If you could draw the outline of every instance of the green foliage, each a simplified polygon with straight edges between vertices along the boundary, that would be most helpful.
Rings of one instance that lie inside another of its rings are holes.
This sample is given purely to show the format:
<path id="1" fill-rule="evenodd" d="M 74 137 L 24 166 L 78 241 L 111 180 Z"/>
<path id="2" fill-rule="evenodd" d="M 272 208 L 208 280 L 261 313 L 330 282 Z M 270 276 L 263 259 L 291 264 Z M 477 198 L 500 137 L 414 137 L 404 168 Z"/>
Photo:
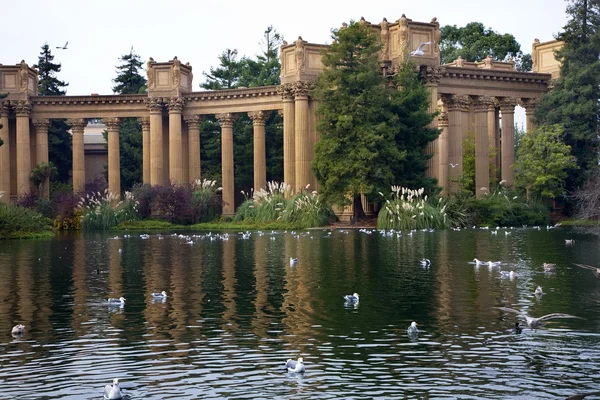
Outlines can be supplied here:
<path id="1" fill-rule="evenodd" d="M 53 119 L 48 129 L 48 145 L 49 161 L 55 165 L 57 169 L 57 173 L 54 178 L 58 181 L 63 183 L 67 183 L 72 169 L 72 138 L 68 131 L 70 128 L 66 123 L 64 119 Z M 37 64 L 33 67 L 38 69 L 38 94 L 41 96 L 52 96 L 65 95 L 66 91 L 63 89 L 69 85 L 55 76 L 61 71 L 61 64 L 53 62 L 54 57 L 51 53 L 49 45 L 46 42 L 42 47 Z"/>
<path id="2" fill-rule="evenodd" d="M 103 195 L 94 193 L 81 199 L 79 206 L 83 211 L 81 219 L 81 227 L 85 230 L 108 230 L 124 222 L 138 219 L 137 206 L 137 202 L 130 192 L 126 192 L 125 200 L 119 201 L 118 196 L 110 193 L 106 190 Z"/>
<path id="3" fill-rule="evenodd" d="M 392 194 L 391 199 L 386 200 L 378 215 L 377 222 L 377 229 L 409 230 L 416 229 L 431 229 L 429 228 L 442 229 L 451 227 L 455 224 L 446 213 L 446 207 L 441 197 L 437 202 L 428 201 L 424 188 L 413 190 L 399 186 L 392 186 Z"/>
<path id="4" fill-rule="evenodd" d="M 570 169 L 577 168 L 574 158 L 570 153 L 570 146 L 566 145 L 561 139 L 563 131 L 560 125 L 544 126 L 526 134 L 522 139 L 514 169 L 516 174 L 516 187 L 526 190 L 527 199 L 540 199 L 544 197 L 553 199 L 564 193 L 564 183 Z"/>
<path id="5" fill-rule="evenodd" d="M 276 31 L 271 25 L 265 31 L 261 44 L 262 54 L 256 55 L 256 60 L 249 58 L 243 58 L 241 62 L 240 81 L 241 86 L 248 87 L 253 87 L 275 85 L 280 84 L 280 71 L 281 67 L 278 55 L 278 50 L 283 41 L 283 36 Z"/>
<path id="6" fill-rule="evenodd" d="M 113 81 L 115 85 L 112 90 L 116 94 L 136 94 L 143 93 L 141 90 L 146 87 L 147 81 L 139 72 L 143 64 L 139 55 L 134 52 L 132 46 L 129 54 L 122 55 L 120 58 L 121 64 L 117 66 L 117 77 Z"/>
<path id="7" fill-rule="evenodd" d="M 428 157 L 424 152 L 426 145 L 439 135 L 439 130 L 426 127 L 435 117 L 427 112 L 430 94 L 421 84 L 412 64 L 400 71 L 391 84 L 380 72 L 378 61 L 379 46 L 377 37 L 365 26 L 352 21 L 346 29 L 333 31 L 333 43 L 322 59 L 325 70 L 320 74 L 313 94 L 319 105 L 317 111 L 319 117 L 317 128 L 321 136 L 315 147 L 315 157 L 313 167 L 323 195 L 330 204 L 345 205 L 362 194 L 372 198 L 396 181 L 410 187 L 424 186 L 434 191 L 435 181 L 424 176 Z"/>
<path id="8" fill-rule="evenodd" d="M 565 42 L 563 48 L 555 54 L 561 64 L 560 77 L 555 81 L 553 89 L 543 96 L 536 108 L 536 120 L 539 125 L 561 125 L 564 130 L 562 137 L 564 143 L 570 146 L 572 155 L 576 157 L 578 169 L 569 169 L 565 185 L 567 192 L 571 193 L 577 188 L 581 187 L 590 176 L 598 172 L 598 152 L 600 148 L 600 142 L 598 138 L 598 128 L 600 89 L 600 0 L 571 0 L 567 12 L 571 18 L 557 38 Z"/>
<path id="9" fill-rule="evenodd" d="M 473 62 L 481 61 L 489 55 L 501 61 L 507 61 L 512 56 L 519 71 L 530 71 L 532 64 L 531 55 L 522 53 L 520 45 L 512 34 L 501 34 L 495 31 L 491 28 L 485 28 L 484 24 L 480 22 L 470 22 L 465 26 L 460 28 L 455 25 L 446 25 L 441 28 L 440 52 L 442 64 L 452 62 L 460 56 L 466 61 Z"/>
<path id="10" fill-rule="evenodd" d="M 46 162 L 41 162 L 34 167 L 31 172 L 30 177 L 30 182 L 38 189 L 38 193 L 43 193 L 44 185 L 52 178 L 58 174 L 57 169 L 52 162 L 44 163 Z"/>
<path id="11" fill-rule="evenodd" d="M 243 61 L 237 60 L 238 53 L 237 49 L 231 49 L 227 48 L 222 54 L 218 56 L 219 62 L 219 66 L 215 68 L 211 67 L 209 73 L 203 71 L 203 74 L 207 80 L 199 85 L 202 89 L 213 90 L 231 89 L 237 87 L 239 83 Z"/>
<path id="12" fill-rule="evenodd" d="M 0 239 L 48 236 L 51 232 L 51 221 L 36 211 L 26 208 L 8 204 L 0 203 Z"/>

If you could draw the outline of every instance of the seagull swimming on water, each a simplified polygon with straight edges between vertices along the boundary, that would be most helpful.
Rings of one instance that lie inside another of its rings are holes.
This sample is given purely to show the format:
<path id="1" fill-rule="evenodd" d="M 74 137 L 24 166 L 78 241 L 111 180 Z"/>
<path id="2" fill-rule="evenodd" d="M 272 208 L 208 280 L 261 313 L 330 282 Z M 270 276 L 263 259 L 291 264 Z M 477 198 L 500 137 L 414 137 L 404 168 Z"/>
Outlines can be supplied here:
<path id="1" fill-rule="evenodd" d="M 305 369 L 302 356 L 301 358 L 300 356 L 297 361 L 290 359 L 287 360 L 285 365 L 287 369 L 288 372 L 300 373 L 304 373 Z"/>
<path id="2" fill-rule="evenodd" d="M 151 296 L 155 299 L 162 300 L 167 298 L 167 294 L 166 291 L 162 291 L 161 293 L 152 293 Z"/>
<path id="3" fill-rule="evenodd" d="M 417 323 L 413 321 L 407 330 L 407 333 L 409 337 L 415 337 L 417 336 L 419 331 L 417 327 Z"/>
<path id="4" fill-rule="evenodd" d="M 297 265 L 298 261 L 298 258 L 294 258 L 290 257 L 290 266 L 294 266 Z"/>
<path id="5" fill-rule="evenodd" d="M 494 307 L 500 310 L 510 312 L 517 314 L 519 318 L 524 319 L 526 322 L 528 327 L 534 329 L 542 325 L 542 322 L 546 320 L 560 318 L 568 318 L 585 319 L 573 315 L 561 313 L 553 313 L 545 315 L 541 317 L 537 318 L 532 317 L 521 311 L 514 309 L 506 307 Z"/>
<path id="6" fill-rule="evenodd" d="M 537 286 L 537 287 L 534 292 L 534 295 L 539 298 L 540 297 L 544 294 L 541 286 Z"/>
<path id="7" fill-rule="evenodd" d="M 352 304 L 358 304 L 359 300 L 359 296 L 356 292 L 352 295 L 345 295 L 344 298 L 347 303 Z"/>
<path id="8" fill-rule="evenodd" d="M 600 268 L 595 267 L 593 266 L 582 264 L 578 264 L 574 263 L 574 265 L 579 266 L 579 267 L 593 271 L 596 277 L 599 278 L 600 278 Z"/>
<path id="9" fill-rule="evenodd" d="M 104 399 L 113 400 L 118 400 L 123 398 L 120 389 L 119 385 L 119 381 L 116 377 L 114 380 L 113 378 L 113 385 L 106 385 L 104 389 Z"/>
<path id="10" fill-rule="evenodd" d="M 420 261 L 421 266 L 427 267 L 431 265 L 431 261 L 429 259 L 425 258 Z"/>
<path id="11" fill-rule="evenodd" d="M 123 297 L 119 297 L 121 298 L 108 298 L 108 300 L 107 300 L 110 305 L 124 305 L 126 299 Z"/>
<path id="12" fill-rule="evenodd" d="M 543 266 L 545 272 L 550 272 L 554 271 L 554 266 L 555 268 L 556 264 L 549 263 L 545 263 L 544 261 Z"/>
<path id="13" fill-rule="evenodd" d="M 17 324 L 19 325 L 15 325 L 12 329 L 11 334 L 17 336 L 23 335 L 25 332 L 25 326 L 21 324 Z"/>

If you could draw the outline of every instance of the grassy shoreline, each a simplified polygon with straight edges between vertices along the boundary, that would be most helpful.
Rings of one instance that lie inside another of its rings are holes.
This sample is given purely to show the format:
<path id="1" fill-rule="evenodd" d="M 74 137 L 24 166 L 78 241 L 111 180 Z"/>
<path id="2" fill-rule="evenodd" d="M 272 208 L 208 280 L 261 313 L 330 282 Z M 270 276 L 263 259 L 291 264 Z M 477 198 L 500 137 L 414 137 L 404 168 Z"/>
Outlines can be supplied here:
<path id="1" fill-rule="evenodd" d="M 245 221 L 237 222 L 217 222 L 201 223 L 190 225 L 180 225 L 171 223 L 166 221 L 154 220 L 142 220 L 140 221 L 131 221 L 123 223 L 115 227 L 114 230 L 163 230 L 167 229 L 172 230 L 243 230 L 286 230 L 303 229 L 293 224 L 274 222 L 276 223 L 257 223 Z"/>

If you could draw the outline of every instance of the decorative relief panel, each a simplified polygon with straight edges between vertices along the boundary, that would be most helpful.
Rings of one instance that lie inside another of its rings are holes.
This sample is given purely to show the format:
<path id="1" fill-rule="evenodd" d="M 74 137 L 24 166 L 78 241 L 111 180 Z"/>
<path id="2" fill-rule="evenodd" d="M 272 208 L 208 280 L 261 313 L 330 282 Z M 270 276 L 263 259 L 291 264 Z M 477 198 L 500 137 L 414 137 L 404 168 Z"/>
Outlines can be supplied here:
<path id="1" fill-rule="evenodd" d="M 157 86 L 170 86 L 170 75 L 169 71 L 157 71 Z"/>
<path id="2" fill-rule="evenodd" d="M 16 73 L 4 73 L 3 76 L 3 88 L 6 89 L 15 89 L 17 88 L 16 79 Z"/>

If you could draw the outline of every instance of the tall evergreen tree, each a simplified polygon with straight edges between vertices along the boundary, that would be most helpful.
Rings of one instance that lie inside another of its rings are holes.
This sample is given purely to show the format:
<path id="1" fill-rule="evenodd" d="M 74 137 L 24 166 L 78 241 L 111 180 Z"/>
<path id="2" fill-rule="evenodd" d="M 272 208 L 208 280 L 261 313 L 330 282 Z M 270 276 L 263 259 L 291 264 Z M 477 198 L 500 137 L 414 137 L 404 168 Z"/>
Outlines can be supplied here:
<path id="1" fill-rule="evenodd" d="M 135 183 L 142 182 L 142 129 L 139 121 L 135 118 L 124 118 L 121 122 L 119 133 L 120 166 L 121 172 L 121 191 L 130 190 Z M 139 55 L 134 52 L 133 47 L 131 47 L 129 54 L 122 55 L 119 59 L 122 63 L 117 66 L 117 77 L 112 81 L 116 84 L 113 88 L 114 94 L 137 94 L 145 91 L 147 83 L 145 78 L 141 75 L 140 70 L 143 64 Z M 107 134 L 105 130 L 104 134 L 105 138 Z"/>
<path id="2" fill-rule="evenodd" d="M 566 10 L 571 19 L 557 37 L 565 43 L 562 49 L 555 54 L 561 63 L 560 77 L 554 82 L 554 86 L 541 100 L 536 109 L 537 124 L 552 125 L 557 124 L 562 125 L 564 132 L 562 136 L 564 143 L 570 146 L 572 155 L 576 157 L 578 169 L 569 169 L 565 185 L 568 193 L 582 186 L 586 179 L 598 171 L 598 153 L 599 149 L 598 128 L 600 89 L 600 0 L 570 0 Z"/>
<path id="3" fill-rule="evenodd" d="M 48 143 L 49 161 L 55 165 L 58 172 L 53 179 L 63 183 L 68 182 L 71 173 L 72 165 L 72 137 L 68 132 L 69 128 L 64 119 L 53 119 L 48 129 Z M 53 63 L 54 57 L 51 53 L 50 46 L 46 43 L 41 48 L 42 50 L 38 58 L 38 64 L 33 66 L 38 70 L 39 83 L 38 81 L 38 94 L 41 96 L 57 96 L 66 94 L 65 88 L 69 85 L 65 82 L 60 80 L 55 76 L 61 71 L 61 63 Z"/>
<path id="4" fill-rule="evenodd" d="M 132 46 L 129 54 L 122 55 L 120 58 L 121 64 L 117 66 L 117 77 L 113 81 L 115 85 L 112 90 L 117 94 L 136 94 L 144 92 L 146 88 L 146 80 L 139 72 L 143 64 L 139 55 L 135 53 Z"/>
<path id="5" fill-rule="evenodd" d="M 200 84 L 201 89 L 213 90 L 232 89 L 240 86 L 239 82 L 241 74 L 241 67 L 244 61 L 237 60 L 238 53 L 237 49 L 231 49 L 227 48 L 218 58 L 220 63 L 218 67 L 215 68 L 211 67 L 209 73 L 203 71 L 203 75 L 206 77 L 206 81 Z"/>
<path id="6" fill-rule="evenodd" d="M 425 127 L 433 120 L 433 115 L 427 113 L 429 94 L 419 81 L 413 65 L 406 66 L 397 76 L 392 85 L 381 75 L 378 63 L 379 46 L 376 36 L 364 25 L 353 21 L 346 29 L 333 31 L 331 47 L 322 59 L 325 70 L 320 74 L 313 95 L 319 103 L 317 111 L 319 118 L 317 128 L 321 136 L 320 140 L 316 145 L 313 166 L 321 191 L 332 204 L 343 205 L 348 203 L 348 197 L 353 198 L 355 218 L 364 216 L 360 199 L 361 193 L 373 198 L 378 192 L 389 192 L 391 185 L 400 184 L 414 188 L 425 186 L 433 190 L 433 182 L 428 183 L 424 175 L 427 157 L 424 152 L 426 144 L 437 137 L 439 131 Z"/>
<path id="7" fill-rule="evenodd" d="M 242 86 L 251 87 L 274 85 L 280 84 L 280 71 L 281 67 L 278 55 L 279 48 L 283 41 L 283 37 L 270 25 L 265 31 L 261 44 L 262 54 L 257 55 L 255 60 L 248 58 L 243 58 L 241 65 L 241 73 L 240 82 Z"/>

